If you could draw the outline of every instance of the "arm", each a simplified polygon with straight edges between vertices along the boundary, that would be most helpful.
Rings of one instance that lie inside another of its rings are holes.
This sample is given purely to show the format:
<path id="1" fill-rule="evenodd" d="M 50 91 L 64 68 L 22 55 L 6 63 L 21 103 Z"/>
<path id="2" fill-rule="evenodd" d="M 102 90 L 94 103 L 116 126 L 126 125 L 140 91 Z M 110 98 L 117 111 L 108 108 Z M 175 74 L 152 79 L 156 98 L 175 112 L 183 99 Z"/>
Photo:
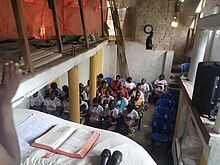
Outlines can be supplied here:
<path id="1" fill-rule="evenodd" d="M 20 162 L 20 152 L 16 135 L 16 133 L 13 121 L 12 113 L 11 100 L 15 94 L 16 91 L 18 87 L 21 77 L 20 71 L 16 63 L 16 67 L 12 61 L 9 65 L 8 62 L 4 67 L 3 79 L 1 84 L 0 87 L 0 138 L 0 156 L 1 164 L 19 164 Z"/>

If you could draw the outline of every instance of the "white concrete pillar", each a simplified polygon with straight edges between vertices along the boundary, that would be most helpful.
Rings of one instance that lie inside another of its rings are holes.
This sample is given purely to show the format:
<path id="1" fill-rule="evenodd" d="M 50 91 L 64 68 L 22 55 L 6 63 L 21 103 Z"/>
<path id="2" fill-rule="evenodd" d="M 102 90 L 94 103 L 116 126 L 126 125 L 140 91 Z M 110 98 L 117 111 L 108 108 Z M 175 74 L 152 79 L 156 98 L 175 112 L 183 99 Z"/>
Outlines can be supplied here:
<path id="1" fill-rule="evenodd" d="M 219 135 L 220 133 L 220 108 L 219 108 L 216 120 L 215 119 L 214 131 L 218 133 Z"/>
<path id="2" fill-rule="evenodd" d="M 204 57 L 204 61 L 210 61 L 210 56 L 212 52 L 213 46 L 213 42 L 215 37 L 216 31 L 215 30 L 211 30 L 207 33 L 210 33 L 208 35 L 206 48 Z"/>
<path id="3" fill-rule="evenodd" d="M 197 69 L 198 63 L 203 61 L 205 53 L 206 46 L 207 42 L 208 34 L 209 34 L 208 32 L 210 31 L 204 30 L 199 30 L 199 28 L 196 34 L 195 41 L 193 49 L 192 57 L 190 65 L 189 73 L 188 78 L 190 81 L 194 81 L 196 76 Z"/>

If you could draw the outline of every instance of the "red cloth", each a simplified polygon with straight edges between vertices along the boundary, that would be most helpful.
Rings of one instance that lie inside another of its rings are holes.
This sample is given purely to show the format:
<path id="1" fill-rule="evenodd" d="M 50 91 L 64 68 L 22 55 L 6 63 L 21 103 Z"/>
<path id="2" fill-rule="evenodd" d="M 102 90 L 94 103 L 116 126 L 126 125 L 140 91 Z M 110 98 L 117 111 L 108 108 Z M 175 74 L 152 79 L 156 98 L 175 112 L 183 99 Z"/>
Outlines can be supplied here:
<path id="1" fill-rule="evenodd" d="M 48 6 L 48 0 L 21 0 L 22 11 L 24 16 L 24 20 L 26 24 L 26 27 L 28 36 L 33 36 L 38 39 L 41 38 L 55 38 L 55 31 L 53 23 L 52 13 Z M 82 35 L 83 33 L 78 5 L 75 0 L 56 0 L 58 18 L 60 26 L 60 30 L 62 35 Z M 18 38 L 17 30 L 12 9 L 10 0 L 0 0 L 0 39 Z M 101 20 L 99 6 L 99 0 L 84 0 L 84 12 L 87 32 L 89 32 L 95 35 L 101 35 Z M 105 17 L 104 23 L 107 19 L 107 0 L 104 0 L 104 10 L 103 8 L 104 14 L 104 19 Z"/>

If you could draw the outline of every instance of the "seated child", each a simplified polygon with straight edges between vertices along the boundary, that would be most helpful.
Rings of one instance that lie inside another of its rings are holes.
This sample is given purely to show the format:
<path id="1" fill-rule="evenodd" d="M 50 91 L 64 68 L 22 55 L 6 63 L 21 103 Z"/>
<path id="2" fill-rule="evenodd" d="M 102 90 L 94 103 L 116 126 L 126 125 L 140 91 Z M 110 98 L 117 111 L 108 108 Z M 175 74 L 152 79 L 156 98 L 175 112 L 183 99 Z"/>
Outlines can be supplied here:
<path id="1" fill-rule="evenodd" d="M 119 88 L 115 91 L 114 96 L 116 99 L 120 93 L 123 92 L 126 99 L 129 99 L 129 95 L 128 91 L 125 87 L 125 84 L 121 82 Z"/>
<path id="2" fill-rule="evenodd" d="M 60 96 L 61 100 L 66 98 L 66 96 L 69 97 L 69 89 L 67 85 L 63 85 L 65 86 L 62 86 L 62 90 Z"/>
<path id="3" fill-rule="evenodd" d="M 45 100 L 46 112 L 53 115 L 58 116 L 60 115 L 61 107 L 61 103 L 60 99 L 56 97 L 56 93 L 57 92 L 53 91 L 50 93 L 50 97 L 46 98 Z"/>
<path id="4" fill-rule="evenodd" d="M 100 87 L 103 80 L 104 80 L 104 76 L 101 72 L 97 77 L 97 87 Z"/>
<path id="5" fill-rule="evenodd" d="M 124 93 L 122 92 L 121 91 L 118 95 L 118 98 L 116 100 L 116 107 L 119 111 L 120 113 L 124 113 L 123 112 L 126 108 L 126 107 L 128 104 L 128 100 L 124 97 Z"/>
<path id="6" fill-rule="evenodd" d="M 159 98 L 161 94 L 161 93 L 165 92 L 165 90 L 167 86 L 167 81 L 165 80 L 165 76 L 164 75 L 160 75 L 159 78 L 160 79 L 157 79 L 154 83 L 155 91 L 154 89 L 155 96 Z"/>
<path id="7" fill-rule="evenodd" d="M 131 137 L 129 138 L 134 139 L 135 137 L 135 131 L 134 127 L 137 126 L 139 117 L 138 113 L 135 109 L 134 111 L 134 105 L 130 104 L 129 104 L 123 114 L 125 123 L 126 124 L 128 129 L 128 134 L 129 132 L 128 137 Z"/>
<path id="8" fill-rule="evenodd" d="M 91 126 L 99 128 L 100 126 L 100 119 L 102 118 L 100 118 L 104 111 L 104 108 L 103 110 L 102 106 L 99 105 L 97 98 L 94 98 L 93 100 L 93 104 L 90 108 L 89 125 Z"/>
<path id="9" fill-rule="evenodd" d="M 30 102 L 31 106 L 30 104 L 30 109 L 41 111 L 42 111 L 45 104 L 45 100 L 42 95 L 37 92 L 36 93 L 35 92 L 31 98 Z"/>
<path id="10" fill-rule="evenodd" d="M 107 90 L 105 96 L 101 96 L 102 101 L 101 102 L 103 105 L 103 101 L 106 100 L 108 101 L 108 103 L 112 100 L 114 100 L 114 97 L 110 95 L 110 92 L 108 91 Z"/>
<path id="11" fill-rule="evenodd" d="M 56 82 L 52 82 L 50 85 L 51 91 L 56 91 L 57 93 L 55 94 L 58 94 L 59 97 L 61 94 L 61 90 L 62 89 L 58 88 L 58 86 Z"/>
<path id="12" fill-rule="evenodd" d="M 107 82 L 104 80 L 101 82 L 101 85 L 98 89 L 98 96 L 105 96 L 107 91 L 110 92 L 111 92 L 111 88 L 109 87 Z"/>
<path id="13" fill-rule="evenodd" d="M 111 82 L 111 84 L 110 85 L 114 93 L 120 86 L 120 81 L 119 81 L 121 77 L 119 76 L 121 75 L 117 75 L 115 80 Z"/>
<path id="14" fill-rule="evenodd" d="M 125 83 L 125 88 L 129 91 L 133 90 L 136 86 L 135 83 L 132 82 L 132 77 L 128 77 Z"/>
<path id="15" fill-rule="evenodd" d="M 63 111 L 62 116 L 63 119 L 69 120 L 69 112 L 70 110 L 69 99 L 68 95 L 65 95 L 62 101 L 62 107 Z"/>
<path id="16" fill-rule="evenodd" d="M 89 100 L 88 96 L 86 92 L 83 84 L 81 82 L 79 85 L 80 92 L 80 96 L 82 96 L 82 100 L 86 102 L 90 101 Z"/>
<path id="17" fill-rule="evenodd" d="M 111 122 L 112 125 L 115 125 L 117 121 L 117 119 L 119 115 L 119 110 L 115 108 L 115 101 L 113 100 L 112 99 L 109 103 L 109 115 Z"/>
<path id="18" fill-rule="evenodd" d="M 131 93 L 131 97 L 134 98 L 135 98 L 138 91 L 140 93 L 140 97 L 143 101 L 145 99 L 145 95 L 144 94 L 141 90 L 141 83 L 137 83 L 136 89 L 135 87 L 132 91 L 134 92 Z"/>

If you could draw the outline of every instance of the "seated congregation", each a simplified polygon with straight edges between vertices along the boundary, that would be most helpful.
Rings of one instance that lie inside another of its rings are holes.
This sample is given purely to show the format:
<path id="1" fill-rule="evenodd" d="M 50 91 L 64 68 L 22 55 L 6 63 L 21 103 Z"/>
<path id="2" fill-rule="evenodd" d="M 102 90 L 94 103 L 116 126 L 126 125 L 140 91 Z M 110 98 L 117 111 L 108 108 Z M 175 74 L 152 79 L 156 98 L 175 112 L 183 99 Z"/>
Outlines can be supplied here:
<path id="1" fill-rule="evenodd" d="M 116 76 L 115 80 L 109 77 L 104 78 L 103 74 L 99 74 L 97 77 L 97 90 L 96 97 L 89 103 L 89 96 L 90 92 L 89 85 L 89 79 L 86 86 L 81 83 L 79 84 L 80 96 L 79 104 L 80 108 L 80 114 L 81 124 L 103 129 L 114 131 L 122 134 L 134 139 L 134 135 L 136 128 L 140 131 L 141 122 L 142 117 L 143 119 L 143 112 L 149 108 L 149 101 L 157 101 L 163 94 L 167 92 L 167 83 L 165 79 L 164 75 L 160 75 L 158 79 L 152 84 L 147 82 L 146 78 L 142 78 L 139 83 L 132 80 L 132 77 L 128 77 L 126 80 L 119 75 Z M 45 97 L 42 96 L 40 92 L 35 93 L 31 98 L 31 105 L 30 109 L 36 110 L 60 117 L 64 119 L 69 120 L 69 112 L 70 108 L 69 103 L 69 89 L 67 85 L 63 85 L 62 90 L 58 87 L 57 83 L 54 82 L 50 84 L 50 88 L 45 91 Z"/>

